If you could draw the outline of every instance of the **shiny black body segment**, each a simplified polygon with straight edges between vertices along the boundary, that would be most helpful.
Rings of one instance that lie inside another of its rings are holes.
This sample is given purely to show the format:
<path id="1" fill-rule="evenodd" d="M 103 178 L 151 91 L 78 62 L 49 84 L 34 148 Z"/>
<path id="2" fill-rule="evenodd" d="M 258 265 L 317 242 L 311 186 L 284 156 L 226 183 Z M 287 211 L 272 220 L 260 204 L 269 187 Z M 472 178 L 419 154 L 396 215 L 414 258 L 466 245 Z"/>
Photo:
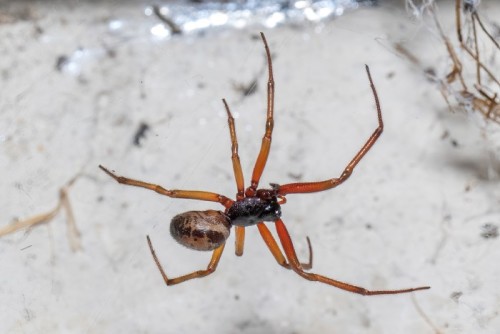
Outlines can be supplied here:
<path id="1" fill-rule="evenodd" d="M 281 208 L 276 196 L 271 196 L 270 198 L 264 199 L 257 197 L 247 197 L 237 201 L 228 209 L 226 213 L 231 221 L 232 225 L 245 227 L 254 225 L 260 222 L 265 221 L 273 222 L 281 217 Z"/>

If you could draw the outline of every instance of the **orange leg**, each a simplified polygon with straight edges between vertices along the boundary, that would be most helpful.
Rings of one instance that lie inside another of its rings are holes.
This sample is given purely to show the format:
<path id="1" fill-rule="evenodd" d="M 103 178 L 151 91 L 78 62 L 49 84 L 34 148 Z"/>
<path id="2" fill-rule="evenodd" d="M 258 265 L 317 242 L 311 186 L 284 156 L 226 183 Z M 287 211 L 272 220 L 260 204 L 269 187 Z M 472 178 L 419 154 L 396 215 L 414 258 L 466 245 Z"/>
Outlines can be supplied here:
<path id="1" fill-rule="evenodd" d="M 292 241 L 286 228 L 281 219 L 280 219 L 275 222 L 278 235 L 292 270 L 293 270 L 299 275 L 308 280 L 321 282 L 351 292 L 363 295 L 371 295 L 394 294 L 406 293 L 421 290 L 429 289 L 431 287 L 423 287 L 395 290 L 379 290 L 371 291 L 361 287 L 342 282 L 317 274 L 305 272 L 298 261 Z"/>
<path id="2" fill-rule="evenodd" d="M 254 195 L 256 191 L 262 174 L 265 167 L 270 150 L 272 138 L 272 134 L 274 125 L 273 115 L 274 105 L 274 83 L 271 57 L 269 48 L 264 34 L 261 31 L 261 37 L 265 47 L 269 74 L 268 74 L 267 97 L 267 116 L 265 132 L 263 137 L 260 151 L 254 167 L 250 186 L 247 190 L 246 195 L 248 197 Z"/>
<path id="3" fill-rule="evenodd" d="M 157 256 L 150 240 L 149 236 L 147 236 L 147 239 L 150 250 L 154 260 L 167 286 L 178 284 L 190 279 L 204 277 L 214 272 L 215 271 L 224 249 L 225 244 L 221 245 L 213 251 L 212 257 L 207 267 L 207 269 L 203 270 L 199 270 L 186 275 L 181 276 L 176 278 L 168 278 Z"/>
<path id="4" fill-rule="evenodd" d="M 293 269 L 287 261 L 271 233 L 267 227 L 264 223 L 258 223 L 257 226 L 262 237 L 267 246 L 275 258 L 279 265 L 280 265 L 287 269 Z M 307 241 L 309 250 L 309 259 L 308 263 L 300 263 L 300 267 L 305 270 L 308 270 L 312 268 L 313 260 L 313 253 L 309 237 L 307 237 Z"/>
<path id="5" fill-rule="evenodd" d="M 232 157 L 233 169 L 236 182 L 237 186 L 237 200 L 244 198 L 244 179 L 243 175 L 239 156 L 238 151 L 238 143 L 236 134 L 235 125 L 234 119 L 231 113 L 228 104 L 224 98 L 223 101 L 228 117 L 228 123 L 229 127 L 232 146 L 231 148 L 232 152 Z M 238 256 L 242 256 L 244 250 L 245 228 L 240 226 L 236 226 L 235 229 L 236 236 L 235 243 L 235 254 Z"/>
<path id="6" fill-rule="evenodd" d="M 243 255 L 245 236 L 245 227 L 241 226 L 235 226 L 235 231 L 236 235 L 235 242 L 235 253 L 238 257 Z"/>
<path id="7" fill-rule="evenodd" d="M 214 193 L 202 191 L 172 190 L 168 190 L 158 185 L 132 179 L 116 175 L 101 165 L 99 165 L 100 170 L 101 169 L 118 182 L 122 184 L 145 188 L 156 192 L 163 195 L 173 198 L 177 198 L 192 199 L 216 202 L 219 202 L 227 208 L 229 208 L 234 202 L 225 196 Z"/>
<path id="8" fill-rule="evenodd" d="M 378 126 L 377 128 L 351 161 L 346 167 L 340 177 L 318 182 L 297 183 L 293 183 L 279 186 L 278 195 L 284 195 L 296 193 L 306 193 L 324 191 L 335 187 L 347 180 L 356 166 L 377 140 L 383 131 L 383 123 L 380 105 L 377 93 L 370 74 L 369 67 L 366 65 L 366 69 L 371 88 L 375 99 L 378 119 Z"/>
<path id="9" fill-rule="evenodd" d="M 234 119 L 231 113 L 228 105 L 225 99 L 221 100 L 223 101 L 228 117 L 228 123 L 229 127 L 232 146 L 231 145 L 233 170 L 237 186 L 237 200 L 244 198 L 244 179 L 242 169 L 238 152 L 238 143 L 236 134 L 235 125 Z"/>

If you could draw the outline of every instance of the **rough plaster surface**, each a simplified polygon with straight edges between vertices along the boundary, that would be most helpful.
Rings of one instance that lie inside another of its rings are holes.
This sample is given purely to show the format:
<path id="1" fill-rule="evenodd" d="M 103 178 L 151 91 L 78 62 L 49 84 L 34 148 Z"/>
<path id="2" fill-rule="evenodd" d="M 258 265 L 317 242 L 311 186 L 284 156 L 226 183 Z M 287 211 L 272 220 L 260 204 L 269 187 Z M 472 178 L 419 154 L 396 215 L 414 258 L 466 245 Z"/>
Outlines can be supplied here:
<path id="1" fill-rule="evenodd" d="M 171 199 L 143 190 L 119 185 L 96 168 L 100 163 L 124 175 L 178 189 L 203 189 L 233 196 L 235 189 L 230 158 L 230 142 L 221 97 L 226 97 L 236 118 L 242 164 L 248 179 L 259 148 L 265 120 L 265 58 L 257 30 L 223 31 L 162 41 L 151 40 L 139 5 L 80 4 L 74 7 L 25 3 L 31 10 L 0 26 L 1 74 L 0 109 L 1 225 L 48 210 L 56 204 L 60 187 L 82 169 L 83 175 L 69 191 L 84 251 L 71 252 L 66 235 L 65 215 L 61 214 L 49 224 L 0 238 L 0 333 L 438 333 L 498 333 L 500 329 L 499 259 L 500 239 L 480 237 L 484 223 L 500 224 L 498 178 L 486 177 L 491 166 L 493 127 L 482 128 L 474 116 L 449 113 L 436 88 L 390 48 L 391 43 L 403 39 L 438 67 L 446 64 L 443 46 L 421 23 L 410 21 L 402 8 L 380 7 L 355 11 L 321 26 L 285 27 L 265 31 L 273 54 L 276 85 L 275 129 L 272 150 L 261 184 L 319 180 L 337 176 L 377 125 L 374 104 L 363 66 L 369 63 L 381 100 L 386 128 L 381 138 L 346 183 L 329 192 L 289 196 L 282 214 L 301 258 L 307 258 L 306 235 L 312 239 L 315 258 L 313 271 L 371 289 L 392 289 L 429 285 L 433 289 L 411 295 L 364 297 L 305 280 L 277 265 L 254 228 L 248 228 L 244 257 L 235 257 L 231 236 L 217 271 L 211 276 L 166 288 L 148 250 L 145 235 L 149 233 L 168 274 L 172 277 L 205 267 L 211 255 L 185 250 L 169 237 L 169 220 L 175 214 L 189 210 L 218 208 L 217 204 Z M 76 76 L 71 68 L 55 69 L 58 57 L 73 55 L 81 47 L 84 51 Z M 117 17 L 134 27 L 129 34 L 109 33 L 107 23 Z M 142 121 L 151 126 L 139 148 L 131 142 Z M 245 98 L 234 84 L 248 84 L 257 77 L 257 92 Z M 490 17 L 500 10 L 498 4 L 484 2 Z M 417 311 L 416 301 L 428 320 Z"/>

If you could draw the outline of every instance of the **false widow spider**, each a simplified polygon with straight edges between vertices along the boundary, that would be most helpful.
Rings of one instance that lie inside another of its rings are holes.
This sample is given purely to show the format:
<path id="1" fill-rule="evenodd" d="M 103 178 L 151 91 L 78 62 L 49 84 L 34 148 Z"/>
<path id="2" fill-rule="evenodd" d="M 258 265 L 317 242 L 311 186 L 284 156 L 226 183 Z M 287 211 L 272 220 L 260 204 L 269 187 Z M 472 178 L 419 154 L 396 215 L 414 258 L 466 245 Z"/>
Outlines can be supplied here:
<path id="1" fill-rule="evenodd" d="M 274 82 L 271 55 L 265 36 L 261 31 L 261 37 L 264 44 L 268 66 L 267 103 L 267 119 L 261 148 L 254 167 L 250 185 L 246 190 L 238 151 L 238 144 L 233 116 L 225 99 L 222 100 L 227 113 L 231 141 L 232 163 L 237 189 L 236 200 L 232 200 L 225 196 L 216 193 L 194 190 L 168 190 L 159 185 L 119 176 L 99 164 L 102 170 L 119 183 L 148 189 L 169 197 L 191 199 L 221 203 L 225 208 L 224 212 L 214 210 L 185 212 L 174 217 L 171 222 L 170 231 L 173 238 L 182 245 L 195 250 L 214 252 L 206 269 L 197 271 L 175 278 L 168 278 L 155 252 L 149 236 L 147 240 L 153 258 L 166 284 L 171 285 L 178 284 L 190 279 L 207 276 L 215 271 L 224 249 L 231 227 L 235 226 L 235 253 L 239 256 L 243 255 L 245 227 L 256 225 L 265 243 L 279 265 L 292 270 L 307 280 L 318 281 L 351 292 L 363 295 L 397 294 L 427 289 L 430 287 L 423 287 L 395 290 L 370 290 L 305 271 L 312 268 L 312 250 L 309 238 L 307 238 L 309 249 L 309 262 L 304 264 L 299 262 L 291 238 L 281 218 L 281 205 L 286 203 L 286 195 L 324 191 L 335 187 L 347 180 L 355 167 L 376 141 L 384 129 L 379 101 L 368 67 L 366 69 L 369 81 L 375 100 L 378 119 L 378 127 L 344 170 L 340 177 L 318 182 L 293 183 L 282 185 L 272 183 L 270 189 L 257 188 L 270 151 L 274 121 L 273 117 L 274 107 Z M 264 222 L 274 222 L 284 253 L 280 249 L 276 241 Z"/>

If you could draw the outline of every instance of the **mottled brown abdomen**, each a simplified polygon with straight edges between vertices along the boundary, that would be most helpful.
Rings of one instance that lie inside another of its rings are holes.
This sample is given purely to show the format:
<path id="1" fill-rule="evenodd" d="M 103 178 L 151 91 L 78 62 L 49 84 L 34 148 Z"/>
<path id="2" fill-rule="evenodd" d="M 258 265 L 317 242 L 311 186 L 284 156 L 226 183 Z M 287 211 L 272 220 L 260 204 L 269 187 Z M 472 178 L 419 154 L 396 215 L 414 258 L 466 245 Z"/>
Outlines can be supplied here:
<path id="1" fill-rule="evenodd" d="M 230 220 L 223 212 L 214 210 L 208 210 L 206 211 L 191 211 L 180 214 L 172 218 L 170 228 L 170 233 L 175 240 L 184 246 L 194 250 L 207 251 L 213 250 L 222 245 L 229 236 L 231 225 Z"/>

